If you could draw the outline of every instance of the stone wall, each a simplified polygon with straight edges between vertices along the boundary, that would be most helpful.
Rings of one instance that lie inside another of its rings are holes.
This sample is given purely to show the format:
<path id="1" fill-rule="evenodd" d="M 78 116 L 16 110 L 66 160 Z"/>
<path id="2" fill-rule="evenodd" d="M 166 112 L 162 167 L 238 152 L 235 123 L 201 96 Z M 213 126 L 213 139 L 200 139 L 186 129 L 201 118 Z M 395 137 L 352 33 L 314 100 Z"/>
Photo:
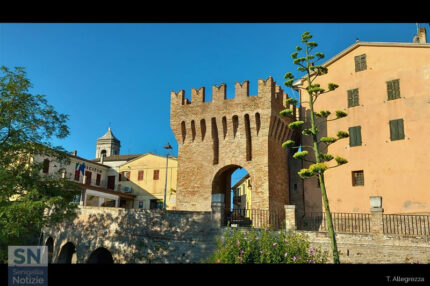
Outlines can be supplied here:
<path id="1" fill-rule="evenodd" d="M 218 213 L 150 210 L 130 210 L 114 208 L 81 207 L 75 220 L 50 229 L 44 229 L 44 243 L 51 236 L 54 240 L 53 263 L 58 262 L 61 250 L 66 243 L 71 242 L 75 247 L 76 251 L 75 262 L 80 263 L 86 263 L 91 253 L 101 247 L 106 248 L 112 255 L 114 263 L 198 263 L 215 250 L 215 240 L 220 229 L 219 224 L 220 218 Z"/>
<path id="2" fill-rule="evenodd" d="M 430 263 L 430 237 L 388 235 L 376 236 L 372 234 L 355 234 L 337 233 L 336 237 L 341 263 L 364 264 L 378 264 L 385 263 L 394 264 L 401 263 L 413 263 L 418 261 L 420 263 Z M 330 240 L 327 232 L 299 231 L 297 232 L 308 235 L 312 246 L 319 247 L 329 252 L 329 262 L 332 263 L 331 254 Z"/>
<path id="3" fill-rule="evenodd" d="M 216 248 L 216 238 L 221 235 L 227 228 L 221 227 L 222 215 L 222 203 L 218 205 L 214 204 L 212 212 L 181 211 L 141 210 L 130 210 L 114 208 L 81 207 L 75 220 L 52 229 L 44 229 L 44 244 L 51 236 L 54 241 L 53 254 L 53 262 L 65 261 L 60 254 L 63 247 L 68 243 L 74 245 L 76 251 L 71 263 L 87 263 L 90 256 L 95 250 L 103 247 L 111 253 L 114 263 L 200 263 L 214 252 Z M 360 234 L 336 233 L 337 244 L 340 251 L 341 263 L 351 263 L 355 264 L 368 263 L 413 263 L 417 261 L 424 263 L 430 263 L 430 236 L 413 236 L 384 234 L 380 225 L 380 211 L 374 217 L 370 233 Z M 311 245 L 330 252 L 329 261 L 331 263 L 331 254 L 330 241 L 326 232 L 308 231 L 300 230 L 296 232 L 306 234 L 309 238 Z M 286 231 L 295 231 L 295 206 L 285 206 Z"/>

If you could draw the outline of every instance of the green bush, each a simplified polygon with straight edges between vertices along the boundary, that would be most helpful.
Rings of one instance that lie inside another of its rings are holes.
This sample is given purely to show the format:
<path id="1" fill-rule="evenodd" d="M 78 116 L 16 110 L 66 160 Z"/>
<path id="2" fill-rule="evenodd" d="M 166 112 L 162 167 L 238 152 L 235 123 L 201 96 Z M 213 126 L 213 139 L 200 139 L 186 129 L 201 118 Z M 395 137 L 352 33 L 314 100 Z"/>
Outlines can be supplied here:
<path id="1" fill-rule="evenodd" d="M 323 252 L 319 249 L 310 248 L 310 244 L 306 236 L 298 233 L 288 233 L 284 231 L 277 232 L 273 231 L 252 229 L 246 230 L 234 229 L 230 229 L 223 234 L 217 241 L 217 248 L 213 255 L 206 260 L 207 263 L 242 264 L 259 264 L 263 263 L 278 264 L 324 263 L 327 261 L 327 252 Z"/>

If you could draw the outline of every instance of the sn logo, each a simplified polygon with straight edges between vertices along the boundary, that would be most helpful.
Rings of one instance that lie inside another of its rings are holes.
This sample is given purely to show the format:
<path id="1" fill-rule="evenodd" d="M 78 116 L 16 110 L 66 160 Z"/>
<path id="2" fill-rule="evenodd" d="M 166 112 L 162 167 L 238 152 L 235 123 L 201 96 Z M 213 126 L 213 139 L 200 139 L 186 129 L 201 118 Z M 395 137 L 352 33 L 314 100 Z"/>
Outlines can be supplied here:
<path id="1" fill-rule="evenodd" d="M 48 266 L 48 254 L 47 256 L 48 251 L 47 246 L 8 246 L 8 265 L 11 266 L 15 265 L 16 266 Z"/>

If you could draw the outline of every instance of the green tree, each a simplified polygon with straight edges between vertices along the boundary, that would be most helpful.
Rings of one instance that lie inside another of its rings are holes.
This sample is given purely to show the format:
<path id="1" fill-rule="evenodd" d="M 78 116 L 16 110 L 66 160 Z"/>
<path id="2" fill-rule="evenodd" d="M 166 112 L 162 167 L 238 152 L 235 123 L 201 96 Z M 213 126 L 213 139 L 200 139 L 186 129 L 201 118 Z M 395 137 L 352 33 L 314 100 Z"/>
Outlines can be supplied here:
<path id="1" fill-rule="evenodd" d="M 52 137 L 65 138 L 69 133 L 66 123 L 67 115 L 56 112 L 43 95 L 33 95 L 28 92 L 32 85 L 26 77 L 25 68 L 17 67 L 13 71 L 3 66 L 0 69 L 0 262 L 7 262 L 7 245 L 15 245 L 36 244 L 42 228 L 59 222 L 74 215 L 75 204 L 70 203 L 77 191 L 75 184 L 56 174 L 49 176 L 42 173 L 43 161 L 34 158 L 48 158 L 64 167 L 69 163 L 65 150 L 60 147 L 52 147 L 49 141 Z M 59 173 L 64 170 L 60 168 Z"/>
<path id="2" fill-rule="evenodd" d="M 304 160 L 310 163 L 309 167 L 299 171 L 299 176 L 304 179 L 316 176 L 319 181 L 323 204 L 327 220 L 327 226 L 332 248 L 334 263 L 340 263 L 335 234 L 324 179 L 324 173 L 329 169 L 340 166 L 347 163 L 346 159 L 338 156 L 334 156 L 324 152 L 332 144 L 340 140 L 349 136 L 347 132 L 343 131 L 338 131 L 336 137 L 322 137 L 318 138 L 319 131 L 318 126 L 327 122 L 337 120 L 347 116 L 345 112 L 339 110 L 335 111 L 335 117 L 330 119 L 331 112 L 327 110 L 322 110 L 317 113 L 314 109 L 314 105 L 319 96 L 326 94 L 338 88 L 338 84 L 328 83 L 327 91 L 314 81 L 319 77 L 328 73 L 328 69 L 321 65 L 315 64 L 320 60 L 324 58 L 324 54 L 319 52 L 312 53 L 313 49 L 318 46 L 316 42 L 309 40 L 313 37 L 309 32 L 302 33 L 303 48 L 297 45 L 295 52 L 291 54 L 294 64 L 298 66 L 297 70 L 301 72 L 305 72 L 305 85 L 295 87 L 307 92 L 310 115 L 307 124 L 303 121 L 299 120 L 290 124 L 289 127 L 301 131 L 302 135 L 311 137 L 312 146 L 296 146 L 295 142 L 291 140 L 286 141 L 281 145 L 285 148 L 302 148 L 306 150 L 294 153 L 293 158 Z M 294 77 L 290 71 L 283 76 L 286 80 L 284 84 L 288 87 L 292 87 L 294 82 Z M 293 109 L 285 109 L 279 113 L 285 116 L 291 116 Z M 296 106 L 298 102 L 294 99 L 288 98 L 286 104 Z M 336 165 L 330 167 L 327 163 L 333 160 L 336 161 Z M 299 57 L 299 53 L 304 53 L 303 57 Z M 308 150 L 314 153 L 312 157 Z"/>

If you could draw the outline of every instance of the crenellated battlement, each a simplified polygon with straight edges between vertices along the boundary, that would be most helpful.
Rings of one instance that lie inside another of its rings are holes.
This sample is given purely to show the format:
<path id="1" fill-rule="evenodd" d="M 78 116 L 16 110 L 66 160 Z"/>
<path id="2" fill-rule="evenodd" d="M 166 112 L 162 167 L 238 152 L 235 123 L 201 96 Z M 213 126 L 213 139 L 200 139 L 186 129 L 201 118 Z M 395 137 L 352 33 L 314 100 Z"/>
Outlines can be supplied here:
<path id="1" fill-rule="evenodd" d="M 242 101 L 254 96 L 249 96 L 249 88 L 250 82 L 247 80 L 241 83 L 236 81 L 235 85 L 235 93 L 233 98 L 227 99 L 226 95 L 227 85 L 224 83 L 212 86 L 212 101 L 206 101 L 205 87 L 195 88 L 191 88 L 191 100 L 188 100 L 185 95 L 185 90 L 181 90 L 177 92 L 171 90 L 171 107 L 191 104 L 192 105 L 201 104 L 203 103 L 208 104 L 212 103 L 219 104 L 224 104 L 226 99 L 230 102 L 237 100 Z M 281 105 L 288 96 L 276 83 L 271 76 L 266 79 L 258 79 L 258 92 L 257 97 L 261 97 L 268 98 L 272 101 L 277 100 Z"/>

